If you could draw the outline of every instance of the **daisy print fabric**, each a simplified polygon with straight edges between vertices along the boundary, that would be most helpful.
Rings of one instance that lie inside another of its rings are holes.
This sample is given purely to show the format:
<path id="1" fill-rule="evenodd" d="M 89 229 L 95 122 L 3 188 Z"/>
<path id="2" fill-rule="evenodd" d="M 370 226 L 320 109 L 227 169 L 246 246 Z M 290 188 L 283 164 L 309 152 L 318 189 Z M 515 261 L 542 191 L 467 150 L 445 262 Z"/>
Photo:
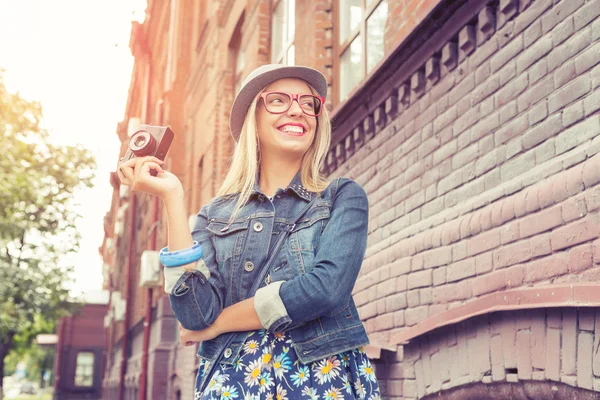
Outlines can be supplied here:
<path id="1" fill-rule="evenodd" d="M 265 330 L 251 332 L 247 339 L 239 357 L 232 366 L 220 365 L 213 373 L 204 392 L 200 392 L 197 385 L 194 400 L 301 400 L 338 400 L 351 399 L 380 400 L 380 393 L 373 368 L 363 349 L 361 348 L 339 354 L 305 365 L 298 360 L 290 339 L 283 333 L 272 334 Z M 208 363 L 202 359 L 199 369 L 198 384 L 208 369 Z"/>

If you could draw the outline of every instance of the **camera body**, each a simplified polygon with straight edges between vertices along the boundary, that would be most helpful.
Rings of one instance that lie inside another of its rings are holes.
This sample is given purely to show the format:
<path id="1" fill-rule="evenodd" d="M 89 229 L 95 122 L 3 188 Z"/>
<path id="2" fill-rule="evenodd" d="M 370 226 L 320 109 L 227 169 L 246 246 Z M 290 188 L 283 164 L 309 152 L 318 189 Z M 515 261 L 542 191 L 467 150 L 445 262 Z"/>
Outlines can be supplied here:
<path id="1" fill-rule="evenodd" d="M 153 156 L 163 161 L 165 157 L 174 137 L 172 130 L 168 127 L 164 126 L 140 125 L 139 129 L 129 138 L 128 149 L 122 160 L 124 162 L 136 157 Z M 151 169 L 151 175 L 156 176 L 157 172 Z"/>

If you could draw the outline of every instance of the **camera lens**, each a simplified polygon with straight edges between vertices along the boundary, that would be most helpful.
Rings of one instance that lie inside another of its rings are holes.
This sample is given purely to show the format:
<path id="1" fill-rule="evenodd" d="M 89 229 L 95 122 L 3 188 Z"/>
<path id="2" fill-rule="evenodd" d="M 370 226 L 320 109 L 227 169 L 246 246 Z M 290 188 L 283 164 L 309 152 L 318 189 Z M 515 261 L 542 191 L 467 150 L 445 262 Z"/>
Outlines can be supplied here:
<path id="1" fill-rule="evenodd" d="M 156 142 L 153 136 L 148 132 L 144 130 L 140 130 L 132 135 L 129 142 L 129 149 L 138 157 L 150 155 L 155 151 L 156 147 Z"/>
<path id="2" fill-rule="evenodd" d="M 147 140 L 143 135 L 139 135 L 141 136 L 136 137 L 134 144 L 136 147 L 140 148 L 144 146 L 146 144 Z"/>

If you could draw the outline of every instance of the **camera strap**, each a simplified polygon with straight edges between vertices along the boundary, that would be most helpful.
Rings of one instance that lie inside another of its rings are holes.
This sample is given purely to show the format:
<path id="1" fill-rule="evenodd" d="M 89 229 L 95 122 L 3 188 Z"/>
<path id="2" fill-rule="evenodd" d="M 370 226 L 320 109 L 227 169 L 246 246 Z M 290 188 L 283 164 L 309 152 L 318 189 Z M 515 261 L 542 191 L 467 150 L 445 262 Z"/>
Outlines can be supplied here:
<path id="1" fill-rule="evenodd" d="M 257 278 L 254 282 L 248 294 L 248 298 L 253 297 L 266 277 L 281 247 L 290 233 L 295 229 L 297 223 L 312 206 L 319 197 L 321 196 L 317 193 L 314 198 L 298 213 L 291 223 L 286 225 L 284 230 L 279 236 L 276 243 L 269 254 L 265 263 L 260 270 Z M 229 332 L 222 335 L 226 337 L 223 339 L 221 351 L 214 361 L 209 364 L 209 370 L 205 371 L 204 378 L 200 393 L 203 393 L 212 375 L 222 359 L 223 355 L 223 350 L 227 348 L 233 341 L 239 332 Z"/>

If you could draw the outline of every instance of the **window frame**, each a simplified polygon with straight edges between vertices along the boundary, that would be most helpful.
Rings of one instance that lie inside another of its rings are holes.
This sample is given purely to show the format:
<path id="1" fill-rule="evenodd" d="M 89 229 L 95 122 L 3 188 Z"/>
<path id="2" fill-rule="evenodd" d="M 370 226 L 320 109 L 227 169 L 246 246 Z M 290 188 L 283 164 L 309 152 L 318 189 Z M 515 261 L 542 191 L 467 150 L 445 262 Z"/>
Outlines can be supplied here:
<path id="1" fill-rule="evenodd" d="M 73 371 L 73 383 L 74 387 L 79 388 L 95 388 L 95 380 L 96 358 L 96 352 L 89 350 L 79 350 L 75 355 L 75 367 Z M 90 385 L 82 385 L 77 382 L 78 374 L 78 359 L 80 354 L 92 354 L 91 373 L 91 381 Z"/>
<path id="2" fill-rule="evenodd" d="M 234 66 L 234 74 L 233 78 L 234 82 L 234 96 L 241 89 L 244 79 L 244 72 L 246 64 L 245 53 L 240 44 L 236 49 L 235 53 Z"/>
<path id="3" fill-rule="evenodd" d="M 348 100 L 353 92 L 359 87 L 373 71 L 367 71 L 368 58 L 367 54 L 368 50 L 367 45 L 367 22 L 376 9 L 385 0 L 370 0 L 372 3 L 367 6 L 367 0 L 360 0 L 362 13 L 360 24 L 349 32 L 348 36 L 344 42 L 340 43 L 340 0 L 334 2 L 333 16 L 333 24 L 334 28 L 333 37 L 333 41 L 335 59 L 333 64 L 335 88 L 333 95 L 334 106 L 338 105 L 342 102 Z M 361 46 L 363 53 L 361 65 L 363 78 L 348 92 L 347 98 L 341 99 L 341 59 L 345 52 L 349 50 L 352 42 L 361 34 Z"/>
<path id="4" fill-rule="evenodd" d="M 285 7 L 284 16 L 285 21 L 284 22 L 282 32 L 287 31 L 289 23 L 289 8 L 287 2 L 289 1 L 294 3 L 294 34 L 291 42 L 289 39 L 284 44 L 282 41 L 281 53 L 275 58 L 273 46 L 274 26 L 273 22 L 271 22 L 270 36 L 271 40 L 271 44 L 270 49 L 271 55 L 270 59 L 272 64 L 273 63 L 289 65 L 288 54 L 291 47 L 294 47 L 294 63 L 291 65 L 295 65 L 296 55 L 295 47 L 296 27 L 296 18 L 295 14 L 296 10 L 296 0 L 273 0 L 271 6 L 271 21 L 273 21 L 273 17 L 278 6 L 283 2 L 283 6 Z"/>
<path id="5" fill-rule="evenodd" d="M 245 19 L 245 12 L 243 12 L 237 22 L 229 42 L 229 65 L 232 72 L 232 85 L 233 99 L 237 93 L 238 89 L 240 89 L 245 78 L 245 72 L 247 65 L 246 55 L 242 45 L 242 29 Z M 240 58 L 241 60 L 241 66 L 240 63 Z"/>

